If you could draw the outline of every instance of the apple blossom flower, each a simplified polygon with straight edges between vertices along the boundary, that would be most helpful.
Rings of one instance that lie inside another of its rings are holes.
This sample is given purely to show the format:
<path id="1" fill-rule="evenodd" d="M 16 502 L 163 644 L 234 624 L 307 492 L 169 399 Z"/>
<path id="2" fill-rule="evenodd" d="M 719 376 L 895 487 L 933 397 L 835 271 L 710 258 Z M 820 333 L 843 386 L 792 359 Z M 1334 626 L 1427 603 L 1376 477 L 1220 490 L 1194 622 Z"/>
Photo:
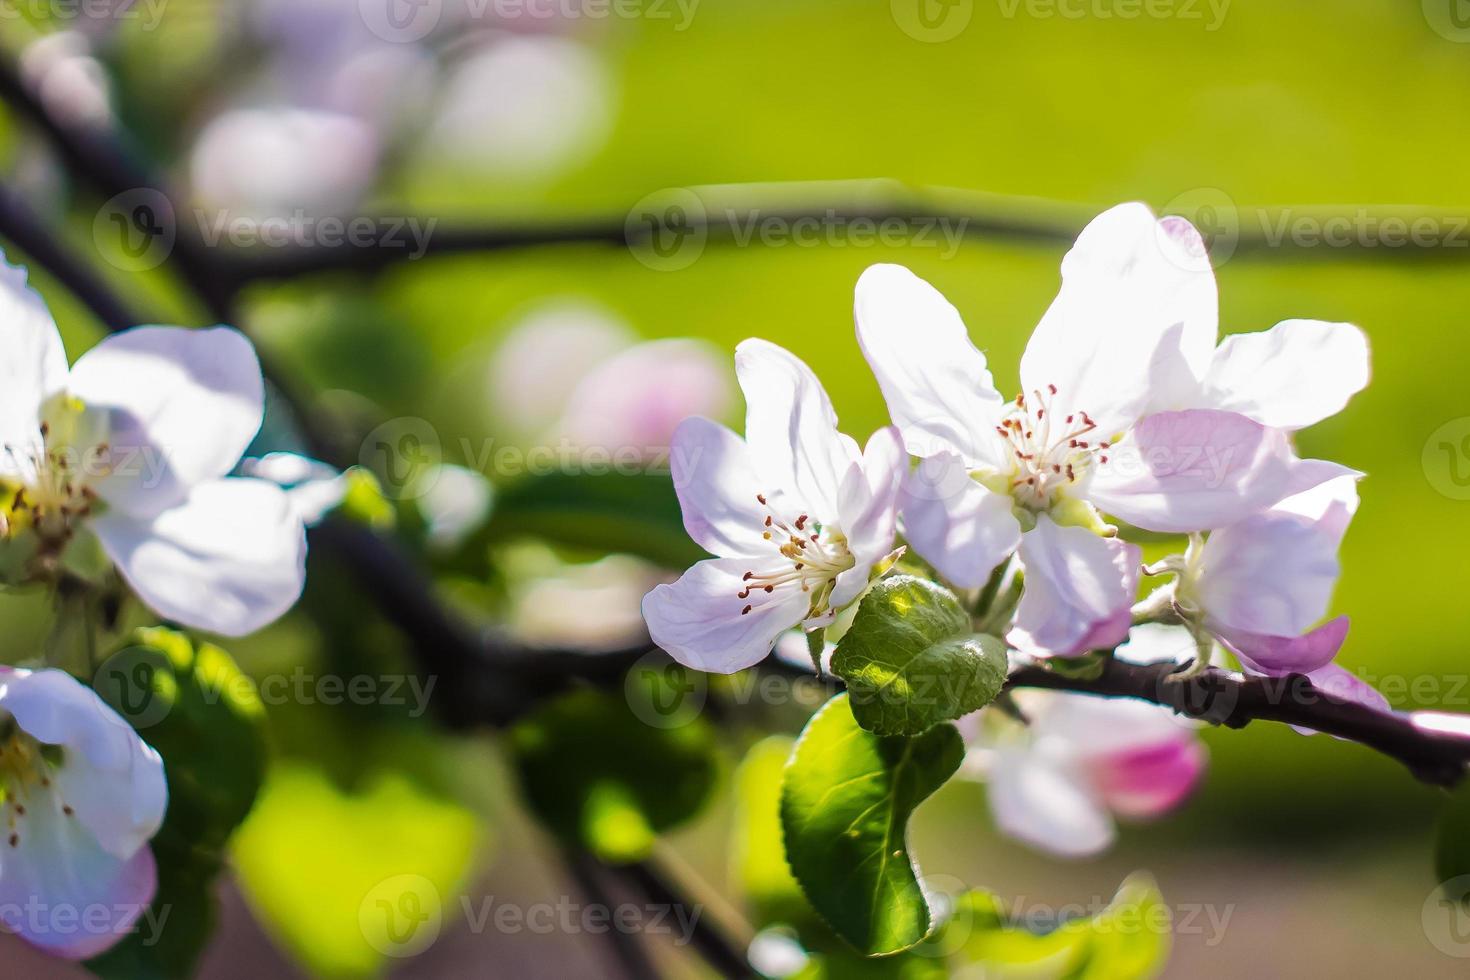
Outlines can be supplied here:
<path id="1" fill-rule="evenodd" d="M 1158 222 L 1144 206 L 1131 203 L 1107 211 L 1088 225 L 1062 263 L 1062 289 L 1032 335 L 1021 362 L 1022 395 L 1008 403 L 997 393 L 983 354 L 973 346 L 958 312 L 934 288 L 900 266 L 880 265 L 868 269 L 857 284 L 857 336 L 910 453 L 923 461 L 904 485 L 902 508 L 906 541 L 957 587 L 976 588 L 1015 551 L 1027 575 L 1010 642 L 1029 656 L 1074 655 L 1116 644 L 1127 635 L 1139 559 L 1139 549 L 1118 539 L 1101 513 L 1149 530 L 1180 533 L 1232 524 L 1280 499 L 1296 487 L 1346 470 L 1296 459 L 1287 433 L 1235 412 L 1199 407 L 1145 414 L 1156 393 L 1194 382 L 1200 335 L 1212 345 L 1217 319 L 1215 282 L 1194 229 L 1180 218 Z"/>
<path id="2" fill-rule="evenodd" d="M 1206 753 L 1196 734 L 1196 725 L 1174 715 L 1168 708 L 1140 701 L 1045 691 L 1018 691 L 1012 695 L 1026 720 L 1024 724 L 988 709 L 982 717 L 983 732 L 967 760 L 967 769 L 982 776 L 987 783 L 989 804 L 998 829 L 1008 836 L 1061 857 L 1083 857 L 1110 847 L 1116 835 L 1116 818 L 1138 821 L 1158 818 L 1180 806 L 1197 786 L 1205 769 Z"/>
<path id="3" fill-rule="evenodd" d="M 807 365 L 782 348 L 760 340 L 746 340 L 736 350 L 736 374 L 747 401 L 746 440 L 707 418 L 691 417 L 674 434 L 671 465 L 686 529 L 695 542 L 717 557 L 697 563 L 675 583 L 659 585 L 645 597 L 642 609 L 654 641 L 684 665 L 710 672 L 733 673 L 765 658 L 783 632 L 801 624 L 810 629 L 824 628 L 867 590 L 873 572 L 893 549 L 897 495 L 906 460 L 899 435 L 892 427 L 877 431 L 864 450 L 837 429 L 837 417 L 823 388 Z"/>
<path id="4" fill-rule="evenodd" d="M 34 671 L 0 667 L 0 786 L 4 792 L 5 843 L 0 846 L 0 923 L 26 941 L 56 956 L 82 960 L 99 954 L 123 938 L 152 901 L 157 886 L 156 869 L 149 842 L 162 825 L 168 796 L 162 759 L 96 694 L 63 671 L 52 669 Z"/>
<path id="5" fill-rule="evenodd" d="M 1211 533 L 1203 542 L 1193 541 L 1183 560 L 1162 563 L 1179 576 L 1172 593 L 1173 604 L 1187 622 L 1215 637 L 1235 655 L 1246 672 L 1268 676 L 1304 674 L 1325 691 L 1375 707 L 1386 708 L 1388 703 L 1369 686 L 1333 662 L 1346 637 L 1350 620 L 1344 615 L 1314 627 L 1326 614 L 1340 570 L 1338 550 L 1358 503 L 1356 476 L 1341 476 L 1287 498 L 1262 513 Z"/>
<path id="6" fill-rule="evenodd" d="M 9 355 L 0 371 L 0 479 L 6 491 L 0 541 L 11 547 L 34 547 L 33 571 L 53 567 L 80 534 L 95 536 L 126 582 L 152 610 L 183 624 L 229 635 L 247 634 L 278 618 L 298 599 L 304 583 L 305 531 L 283 490 L 268 481 L 227 477 L 261 425 L 264 410 L 262 374 L 251 343 L 238 331 L 224 327 L 201 330 L 142 326 L 109 336 L 68 367 L 61 339 L 41 297 L 27 286 L 25 272 L 0 261 L 0 336 Z"/>

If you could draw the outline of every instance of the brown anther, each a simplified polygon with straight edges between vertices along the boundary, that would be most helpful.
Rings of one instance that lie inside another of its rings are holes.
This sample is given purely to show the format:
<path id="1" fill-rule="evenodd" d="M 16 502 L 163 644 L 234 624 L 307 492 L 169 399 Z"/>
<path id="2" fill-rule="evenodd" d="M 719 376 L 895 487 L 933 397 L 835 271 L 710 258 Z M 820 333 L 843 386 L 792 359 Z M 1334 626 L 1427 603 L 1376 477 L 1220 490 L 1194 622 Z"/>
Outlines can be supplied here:
<path id="1" fill-rule="evenodd" d="M 769 527 L 773 526 L 773 518 L 768 515 L 765 519 L 765 526 Z"/>
<path id="2" fill-rule="evenodd" d="M 772 534 L 769 530 L 763 533 L 763 538 L 767 540 L 772 540 Z"/>
<path id="3" fill-rule="evenodd" d="M 742 577 L 742 581 L 748 581 L 754 577 L 754 571 L 747 571 Z"/>
<path id="4" fill-rule="evenodd" d="M 767 498 L 762 494 L 759 493 L 756 495 L 759 502 L 763 505 L 767 504 Z"/>
<path id="5" fill-rule="evenodd" d="M 48 436 L 50 431 L 49 423 L 43 421 L 40 425 L 40 432 L 43 438 Z"/>
<path id="6" fill-rule="evenodd" d="M 67 817 L 74 816 L 75 810 L 69 805 L 63 805 L 63 812 Z"/>
<path id="7" fill-rule="evenodd" d="M 1041 421 L 1044 417 L 1044 409 L 1038 409 L 1037 414 L 1037 419 Z"/>
<path id="8" fill-rule="evenodd" d="M 750 594 L 750 588 L 746 588 L 737 594 L 737 598 L 741 599 L 745 599 L 749 598 Z"/>
<path id="9" fill-rule="evenodd" d="M 767 585 L 764 587 L 764 591 L 769 594 L 774 593 L 774 585 Z"/>
<path id="10" fill-rule="evenodd" d="M 746 605 L 742 610 L 742 615 L 747 615 L 752 611 L 753 605 Z"/>
<path id="11" fill-rule="evenodd" d="M 794 567 L 797 571 L 803 570 L 804 566 L 802 563 L 796 563 Z"/>
<path id="12" fill-rule="evenodd" d="M 804 530 L 805 523 L 808 519 L 808 515 L 802 513 L 795 522 L 795 527 L 799 530 Z"/>
<path id="13" fill-rule="evenodd" d="M 1105 464 L 1108 462 L 1108 458 L 1105 454 L 1100 457 L 1100 463 Z"/>
<path id="14" fill-rule="evenodd" d="M 1062 467 L 1058 464 L 1053 464 L 1053 469 L 1054 473 L 1061 473 Z"/>
<path id="15" fill-rule="evenodd" d="M 16 814 L 20 816 L 24 816 L 26 811 L 23 805 L 16 803 L 15 808 Z"/>
<path id="16" fill-rule="evenodd" d="M 1056 395 L 1058 390 L 1054 384 L 1048 384 L 1048 390 L 1051 395 Z"/>

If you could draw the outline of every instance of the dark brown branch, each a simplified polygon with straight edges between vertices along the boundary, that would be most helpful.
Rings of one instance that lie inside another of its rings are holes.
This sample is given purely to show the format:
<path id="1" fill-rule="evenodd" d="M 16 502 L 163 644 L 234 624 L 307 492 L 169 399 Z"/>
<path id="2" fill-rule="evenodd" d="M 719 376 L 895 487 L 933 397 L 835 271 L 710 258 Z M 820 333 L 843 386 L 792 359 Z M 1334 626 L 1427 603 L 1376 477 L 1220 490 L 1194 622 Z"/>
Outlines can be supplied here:
<path id="1" fill-rule="evenodd" d="M 1258 720 L 1284 723 L 1337 737 L 1369 747 L 1404 764 L 1420 780 L 1435 785 L 1454 786 L 1464 778 L 1470 759 L 1470 738 L 1425 731 L 1403 714 L 1382 712 L 1323 691 L 1301 674 L 1282 678 L 1247 677 L 1211 667 L 1192 680 L 1174 680 L 1177 665 L 1169 663 L 1141 666 L 1110 658 L 1097 679 L 1073 679 L 1042 667 L 1025 667 L 1012 674 L 1007 688 L 1038 688 L 1106 696 L 1135 698 L 1169 707 L 1181 715 L 1237 729 Z"/>

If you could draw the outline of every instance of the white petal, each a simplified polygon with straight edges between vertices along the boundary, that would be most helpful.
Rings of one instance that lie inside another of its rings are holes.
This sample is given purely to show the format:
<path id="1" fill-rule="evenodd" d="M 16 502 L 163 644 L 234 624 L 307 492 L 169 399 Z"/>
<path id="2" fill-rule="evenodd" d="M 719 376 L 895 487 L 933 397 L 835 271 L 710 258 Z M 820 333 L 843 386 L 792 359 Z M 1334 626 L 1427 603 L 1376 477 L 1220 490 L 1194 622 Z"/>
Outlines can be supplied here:
<path id="1" fill-rule="evenodd" d="M 1114 823 L 1098 795 L 1072 759 L 1045 749 L 1028 751 L 1006 747 L 997 752 L 988 780 L 988 801 L 998 829 L 1006 835 L 1061 857 L 1083 857 L 1105 850 L 1115 838 Z"/>
<path id="2" fill-rule="evenodd" d="M 1144 418 L 1126 438 L 1108 451 L 1109 461 L 1094 468 L 1086 496 L 1104 512 L 1147 530 L 1181 533 L 1223 527 L 1267 508 L 1291 490 L 1296 471 L 1304 466 L 1292 450 L 1287 434 L 1236 414 L 1212 410 L 1157 413 Z"/>
<path id="3" fill-rule="evenodd" d="M 1266 425 L 1289 429 L 1303 428 L 1339 412 L 1369 381 L 1369 349 L 1366 336 L 1353 324 L 1289 319 L 1264 332 L 1226 337 L 1214 355 L 1205 383 L 1205 402 L 1212 407 L 1244 414 Z"/>
<path id="4" fill-rule="evenodd" d="M 961 588 L 976 588 L 984 584 L 994 569 L 1015 550 L 1021 538 L 1021 528 L 1013 513 L 1011 497 L 994 493 L 970 477 L 968 465 L 956 454 L 941 454 L 925 460 L 905 479 L 901 500 L 905 538 L 918 554 L 933 565 L 952 584 Z"/>
<path id="5" fill-rule="evenodd" d="M 1062 262 L 1062 289 L 1031 337 L 1020 365 L 1025 393 L 1057 386 L 1051 409 L 1056 416 L 1084 411 L 1097 421 L 1104 438 L 1123 431 L 1141 414 L 1159 384 L 1185 388 L 1202 378 L 1213 352 L 1218 321 L 1215 280 L 1197 232 L 1179 217 L 1157 221 L 1147 207 L 1137 203 L 1117 206 L 1091 221 Z"/>
<path id="6" fill-rule="evenodd" d="M 50 669 L 37 671 L 0 669 L 0 712 L 8 713 L 22 730 L 41 743 L 60 746 L 66 750 L 54 776 L 58 815 L 62 804 L 70 805 L 76 819 L 106 852 L 119 859 L 128 859 L 151 839 L 161 826 L 168 800 L 163 765 L 158 753 L 145 744 L 129 724 L 93 692 L 64 671 Z M 41 815 L 28 809 L 26 820 Z"/>
<path id="7" fill-rule="evenodd" d="M 838 518 L 849 549 L 859 565 L 870 566 L 893 551 L 897 515 L 899 490 L 907 470 L 908 458 L 897 429 L 887 426 L 871 436 L 861 461 L 850 468 L 840 487 Z"/>
<path id="8" fill-rule="evenodd" d="M 298 454 L 287 452 L 274 452 L 260 458 L 248 458 L 240 462 L 240 475 L 267 480 L 283 487 L 302 522 L 309 527 L 315 526 L 331 511 L 341 504 L 349 487 L 348 476 L 327 464 Z M 423 505 L 427 493 L 418 500 Z M 435 534 L 431 523 L 430 538 Z"/>
<path id="9" fill-rule="evenodd" d="M 1271 510 L 1212 533 L 1205 544 L 1199 562 L 1200 570 L 1189 590 L 1209 617 L 1233 629 L 1278 636 L 1299 636 L 1325 615 L 1340 571 L 1338 549 L 1358 500 L 1354 479 L 1341 478 L 1289 499 Z"/>
<path id="10" fill-rule="evenodd" d="M 183 499 L 192 486 L 229 474 L 261 426 L 264 408 L 263 381 L 253 345 L 239 331 L 225 327 L 197 330 L 172 327 L 138 327 L 110 336 L 81 357 L 72 370 L 68 388 L 90 408 L 108 409 L 111 421 L 110 445 L 117 471 L 100 481 L 95 488 L 113 506 L 140 517 L 151 516 Z"/>
<path id="11" fill-rule="evenodd" d="M 67 369 L 65 352 L 55 324 L 41 296 L 28 285 L 26 269 L 8 265 L 0 254 L 0 377 L 0 474 L 26 478 L 31 474 L 30 455 L 40 447 L 40 406 L 47 397 L 64 386 Z"/>
<path id="12" fill-rule="evenodd" d="M 839 438 L 836 414 L 824 389 L 808 366 L 789 352 L 766 341 L 753 339 L 742 342 L 736 349 L 736 373 L 747 402 L 746 439 L 757 472 L 776 489 L 789 493 L 803 506 L 818 514 L 835 514 L 840 480 L 856 457 L 850 440 Z"/>
<path id="13" fill-rule="evenodd" d="M 1036 657 L 1077 655 L 1096 649 L 1109 649 L 1126 640 L 1131 620 L 1130 609 L 1137 590 L 1141 554 L 1138 547 L 1114 538 L 1104 538 L 1083 527 L 1057 525 L 1048 515 L 1041 514 L 1035 527 L 1022 536 L 1019 553 L 1025 572 L 1024 590 L 1014 625 L 1007 638 L 1021 653 Z"/>
<path id="14" fill-rule="evenodd" d="M 145 521 L 119 511 L 103 513 L 91 525 L 129 585 L 149 607 L 167 618 L 192 627 L 235 637 L 256 631 L 283 615 L 299 598 L 304 582 L 306 545 L 304 528 L 283 489 L 265 481 L 239 477 L 201 483 L 181 504 Z"/>
<path id="15" fill-rule="evenodd" d="M 809 608 L 809 595 L 791 585 L 776 588 L 771 594 L 757 587 L 745 599 L 738 596 L 747 586 L 742 576 L 752 571 L 759 575 L 789 570 L 790 562 L 778 557 L 759 562 L 749 559 L 712 559 L 695 564 L 676 583 L 659 585 L 643 599 L 643 613 L 653 641 L 686 667 L 707 672 L 730 674 L 751 666 L 766 657 L 781 634 L 799 624 Z M 742 613 L 747 604 L 752 611 Z"/>
<path id="16" fill-rule="evenodd" d="M 755 472 L 746 443 L 726 427 L 704 418 L 695 417 L 684 420 L 676 430 L 671 445 L 670 464 L 674 487 L 681 506 L 685 529 L 692 539 L 709 553 L 722 557 L 761 554 L 769 550 L 769 543 L 764 539 L 765 519 L 780 502 L 774 488 L 763 486 Z M 768 503 L 760 503 L 761 495 Z"/>
<path id="17" fill-rule="evenodd" d="M 882 264 L 868 268 L 857 283 L 855 309 L 857 336 L 865 356 L 878 381 L 893 420 L 903 434 L 909 453 L 920 458 L 947 451 L 956 452 L 971 463 L 1002 466 L 994 430 L 1005 410 L 1004 401 L 995 388 L 983 354 L 971 342 L 958 311 L 933 287 L 902 266 Z"/>
<path id="18" fill-rule="evenodd" d="M 0 852 L 0 923 L 29 943 L 53 955 L 76 961 L 95 957 L 128 936 L 157 891 L 157 872 L 152 850 L 145 846 L 127 858 L 118 858 L 101 849 L 95 839 L 74 820 L 65 816 L 56 793 L 43 789 L 33 796 L 17 844 Z"/>

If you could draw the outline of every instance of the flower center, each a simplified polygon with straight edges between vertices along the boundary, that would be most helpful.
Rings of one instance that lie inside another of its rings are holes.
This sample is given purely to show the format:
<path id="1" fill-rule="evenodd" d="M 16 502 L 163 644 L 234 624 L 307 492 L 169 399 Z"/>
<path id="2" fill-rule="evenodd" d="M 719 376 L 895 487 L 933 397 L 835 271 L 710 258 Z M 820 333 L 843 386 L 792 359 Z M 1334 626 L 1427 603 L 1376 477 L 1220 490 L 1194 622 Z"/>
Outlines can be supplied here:
<path id="1" fill-rule="evenodd" d="M 54 771 L 61 765 L 62 751 L 59 747 L 43 745 L 21 731 L 10 721 L 8 733 L 0 735 L 0 794 L 6 826 L 6 842 L 12 849 L 19 846 L 26 819 L 33 806 L 37 814 L 45 815 L 47 801 L 39 797 L 55 790 Z M 61 813 L 69 818 L 75 815 L 75 808 L 62 801 Z"/>
<path id="2" fill-rule="evenodd" d="M 1006 490 L 1025 508 L 1037 512 L 1047 510 L 1065 489 L 1083 479 L 1091 466 L 1107 464 L 1110 442 L 1099 438 L 1097 423 L 1085 411 L 1078 409 L 1062 417 L 1053 416 L 1050 406 L 1059 389 L 1050 384 L 1044 389 L 1034 390 L 1029 401 L 1024 394 L 1018 395 L 1011 410 L 996 429 L 1011 455 L 1013 463 Z"/>
<path id="3" fill-rule="evenodd" d="M 10 536 L 26 528 L 32 528 L 45 546 L 54 547 L 67 543 L 78 522 L 90 514 L 99 498 L 91 486 L 112 471 L 113 462 L 105 413 L 88 410 L 79 400 L 60 393 L 43 406 L 39 445 L 2 446 L 11 472 L 25 475 L 12 483 L 0 509 L 0 536 Z"/>
<path id="4" fill-rule="evenodd" d="M 762 572 L 748 571 L 743 576 L 744 587 L 736 596 L 743 602 L 742 615 L 750 614 L 754 606 L 747 601 L 757 589 L 771 594 L 779 587 L 796 586 L 811 596 L 808 618 L 824 613 L 836 578 L 857 563 L 848 548 L 846 538 L 833 525 L 824 525 L 803 513 L 793 521 L 786 521 L 771 508 L 765 495 L 757 495 L 757 499 L 767 511 L 762 530 L 763 539 L 770 542 L 785 562 L 777 571 Z"/>

